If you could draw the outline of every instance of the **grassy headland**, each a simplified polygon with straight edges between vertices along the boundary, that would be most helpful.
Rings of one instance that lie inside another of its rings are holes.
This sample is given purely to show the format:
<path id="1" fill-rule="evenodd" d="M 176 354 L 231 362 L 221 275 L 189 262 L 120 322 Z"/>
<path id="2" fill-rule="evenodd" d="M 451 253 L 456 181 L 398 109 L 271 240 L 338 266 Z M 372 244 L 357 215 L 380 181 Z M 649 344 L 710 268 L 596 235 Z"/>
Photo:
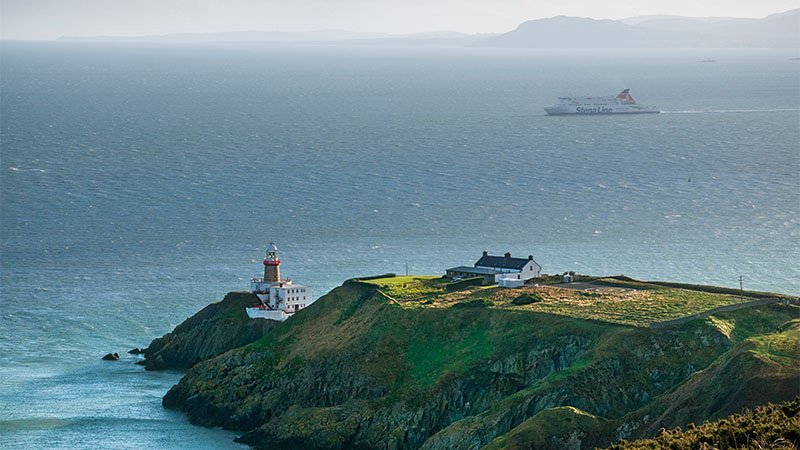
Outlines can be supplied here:
<path id="1" fill-rule="evenodd" d="M 263 448 L 478 448 L 491 443 L 522 442 L 558 421 L 568 433 L 553 441 L 555 447 L 578 439 L 578 446 L 607 445 L 619 439 L 653 435 L 652 427 L 671 427 L 727 415 L 744 407 L 787 398 L 798 374 L 797 306 L 779 303 L 723 312 L 658 329 L 647 328 L 648 324 L 741 301 L 728 294 L 652 285 L 628 287 L 625 280 L 596 281 L 582 290 L 548 286 L 509 289 L 469 286 L 455 291 L 448 281 L 435 277 L 388 277 L 346 282 L 257 341 L 197 365 L 164 398 L 164 405 L 185 410 L 193 422 L 247 431 L 241 441 Z"/>
<path id="2" fill-rule="evenodd" d="M 591 282 L 561 285 L 527 285 L 523 288 L 505 289 L 495 286 L 475 286 L 451 292 L 448 288 L 450 281 L 440 277 L 426 276 L 391 276 L 362 281 L 377 286 L 382 292 L 405 308 L 444 308 L 459 305 L 480 305 L 498 309 L 521 310 L 554 314 L 570 317 L 643 327 L 656 323 L 681 318 L 723 306 L 739 304 L 753 299 L 726 293 L 718 293 L 682 288 L 677 288 L 642 282 L 605 278 L 594 278 Z"/>

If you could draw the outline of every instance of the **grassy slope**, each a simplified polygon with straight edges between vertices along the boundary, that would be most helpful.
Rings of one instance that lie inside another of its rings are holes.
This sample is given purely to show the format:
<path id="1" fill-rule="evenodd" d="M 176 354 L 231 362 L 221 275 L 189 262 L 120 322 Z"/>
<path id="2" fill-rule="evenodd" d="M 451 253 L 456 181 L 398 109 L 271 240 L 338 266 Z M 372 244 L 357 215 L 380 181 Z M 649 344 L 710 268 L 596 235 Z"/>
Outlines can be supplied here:
<path id="1" fill-rule="evenodd" d="M 606 436 L 610 427 L 609 421 L 570 406 L 546 409 L 523 422 L 511 431 L 497 438 L 490 444 L 484 447 L 484 450 L 497 450 L 504 449 L 511 450 L 546 449 L 561 450 L 567 448 L 574 448 L 576 443 L 580 442 L 584 448 L 607 443 Z"/>
<path id="2" fill-rule="evenodd" d="M 585 449 L 624 438 L 653 436 L 662 427 L 685 426 L 690 423 L 723 417 L 746 408 L 752 408 L 770 401 L 775 402 L 791 399 L 800 394 L 800 321 L 783 322 L 797 314 L 795 308 L 779 305 L 771 305 L 752 310 L 727 312 L 707 319 L 707 323 L 730 337 L 735 346 L 721 355 L 706 368 L 695 373 L 686 381 L 642 408 L 615 420 L 607 420 L 592 416 L 592 420 L 579 409 L 565 424 L 567 432 L 554 429 L 548 442 L 536 433 L 548 433 L 538 414 L 491 443 L 489 449 L 510 448 L 556 448 L 564 443 L 566 438 L 579 435 Z M 650 447 L 650 442 L 630 448 L 671 448 L 667 447 Z M 779 323 L 781 332 L 776 332 Z"/>
<path id="3" fill-rule="evenodd" d="M 753 315 L 738 311 L 725 314 L 719 319 L 729 323 L 742 323 L 738 338 L 740 342 L 731 350 L 722 355 L 707 368 L 697 372 L 679 387 L 621 421 L 630 431 L 622 433 L 617 437 L 640 437 L 652 435 L 665 424 L 669 426 L 683 426 L 689 423 L 720 418 L 747 408 L 753 408 L 767 402 L 777 402 L 793 398 L 800 393 L 800 321 L 791 321 L 780 327 L 784 331 L 778 332 L 769 323 L 770 312 L 776 317 L 779 306 L 757 310 Z M 649 421 L 642 421 L 642 417 L 649 417 Z M 745 337 L 748 332 L 754 337 Z"/>
<path id="4" fill-rule="evenodd" d="M 366 289 L 358 283 L 350 283 L 326 296 L 325 300 L 298 314 L 283 327 L 277 328 L 270 335 L 247 347 L 247 351 L 281 348 L 281 364 L 298 359 L 312 359 L 334 352 L 360 351 L 366 347 L 376 354 L 366 362 L 365 368 L 368 373 L 381 379 L 397 394 L 412 398 L 414 390 L 429 388 L 439 381 L 463 374 L 481 361 L 491 356 L 497 358 L 517 351 L 521 348 L 534 347 L 537 341 L 557 340 L 561 335 L 584 336 L 592 341 L 602 335 L 609 336 L 620 329 L 611 324 L 577 321 L 570 318 L 546 314 L 530 314 L 492 309 L 457 308 L 448 310 L 420 308 L 403 308 L 371 289 Z"/>
<path id="5" fill-rule="evenodd" d="M 632 436 L 650 436 L 663 426 L 674 426 L 721 416 L 766 402 L 790 399 L 799 394 L 797 381 L 800 376 L 800 368 L 797 364 L 797 349 L 800 342 L 794 329 L 775 335 L 775 328 L 797 315 L 797 308 L 783 305 L 770 305 L 753 309 L 728 312 L 705 321 L 708 325 L 719 329 L 721 320 L 728 326 L 719 332 L 729 335 L 732 343 L 740 342 L 730 350 L 711 360 L 708 368 L 695 373 L 671 392 L 655 397 L 653 401 L 623 417 L 615 417 L 611 410 L 600 414 L 608 418 L 604 438 L 608 442 Z M 611 390 L 622 396 L 630 395 L 624 390 L 630 385 L 647 385 L 647 380 L 642 380 L 677 363 L 683 355 L 676 347 L 661 357 L 649 358 L 649 364 L 626 352 L 625 347 L 641 348 L 641 334 L 632 334 L 620 340 L 613 339 L 599 344 L 596 349 L 571 367 L 521 391 L 505 399 L 486 412 L 450 425 L 440 435 L 446 433 L 467 435 L 479 433 L 488 426 L 502 422 L 508 411 L 550 392 L 557 391 L 559 383 L 576 395 L 563 404 L 599 412 L 586 401 L 599 394 L 595 389 Z M 623 378 L 607 376 L 603 369 L 614 354 L 623 365 L 627 361 L 642 364 L 628 371 Z M 525 428 L 538 429 L 537 421 L 531 422 L 511 431 L 516 436 L 512 441 L 514 446 L 524 446 L 522 436 L 529 436 Z M 584 445 L 597 445 L 597 427 L 593 424 L 587 432 Z M 681 346 L 707 337 L 700 335 L 690 336 L 688 340 L 676 341 Z M 680 327 L 692 334 L 696 331 L 699 320 Z M 770 357 L 764 354 L 767 345 L 757 345 L 763 340 L 771 343 Z"/>

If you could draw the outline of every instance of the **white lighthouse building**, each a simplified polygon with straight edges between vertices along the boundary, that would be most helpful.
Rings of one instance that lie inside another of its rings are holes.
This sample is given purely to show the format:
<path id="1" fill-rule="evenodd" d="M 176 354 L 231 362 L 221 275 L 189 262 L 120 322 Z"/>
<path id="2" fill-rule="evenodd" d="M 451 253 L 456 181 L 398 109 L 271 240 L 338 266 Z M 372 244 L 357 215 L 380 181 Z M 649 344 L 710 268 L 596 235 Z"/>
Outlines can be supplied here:
<path id="1" fill-rule="evenodd" d="M 264 278 L 253 278 L 251 282 L 251 290 L 260 298 L 261 304 L 246 308 L 247 313 L 250 318 L 261 318 L 282 321 L 314 302 L 310 287 L 293 283 L 291 279 L 280 279 L 280 260 L 277 253 L 278 250 L 274 243 L 269 244 L 264 261 Z"/>

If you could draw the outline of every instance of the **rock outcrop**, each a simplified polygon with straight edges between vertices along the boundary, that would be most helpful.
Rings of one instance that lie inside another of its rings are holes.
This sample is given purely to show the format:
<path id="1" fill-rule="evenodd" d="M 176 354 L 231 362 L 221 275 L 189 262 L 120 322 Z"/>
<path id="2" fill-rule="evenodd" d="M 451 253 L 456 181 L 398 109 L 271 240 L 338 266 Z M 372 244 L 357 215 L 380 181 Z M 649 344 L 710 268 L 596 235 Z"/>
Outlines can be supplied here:
<path id="1" fill-rule="evenodd" d="M 247 292 L 230 292 L 222 301 L 209 305 L 179 325 L 171 332 L 152 341 L 144 351 L 145 359 L 137 363 L 145 366 L 146 370 L 176 369 L 181 370 L 189 369 L 199 362 L 219 355 L 229 350 L 237 348 L 255 341 L 267 334 L 278 322 L 262 319 L 250 319 L 245 312 L 246 307 L 258 303 L 258 299 L 254 294 Z"/>

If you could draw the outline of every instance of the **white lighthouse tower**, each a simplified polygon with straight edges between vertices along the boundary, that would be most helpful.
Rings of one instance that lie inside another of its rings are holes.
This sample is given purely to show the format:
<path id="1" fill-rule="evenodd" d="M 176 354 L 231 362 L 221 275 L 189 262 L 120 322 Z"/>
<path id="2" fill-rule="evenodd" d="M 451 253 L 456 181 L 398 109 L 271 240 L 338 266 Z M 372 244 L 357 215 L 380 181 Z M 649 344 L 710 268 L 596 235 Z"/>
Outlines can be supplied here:
<path id="1" fill-rule="evenodd" d="M 262 318 L 281 321 L 285 320 L 296 312 L 311 304 L 313 300 L 310 287 L 293 283 L 291 279 L 280 279 L 280 266 L 281 262 L 278 256 L 278 249 L 274 243 L 270 243 L 266 251 L 266 255 L 263 261 L 264 269 L 264 278 L 253 278 L 251 282 L 251 289 L 260 299 L 261 303 L 252 307 L 245 308 L 250 318 Z"/>

